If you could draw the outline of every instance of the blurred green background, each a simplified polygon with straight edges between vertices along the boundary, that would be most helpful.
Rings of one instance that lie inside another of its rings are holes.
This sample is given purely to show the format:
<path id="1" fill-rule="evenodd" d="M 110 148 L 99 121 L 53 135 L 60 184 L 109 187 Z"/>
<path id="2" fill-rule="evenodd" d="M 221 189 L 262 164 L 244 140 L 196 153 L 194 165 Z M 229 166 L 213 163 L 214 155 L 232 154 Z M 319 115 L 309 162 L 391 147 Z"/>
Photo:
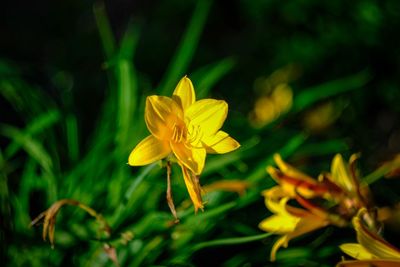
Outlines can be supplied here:
<path id="1" fill-rule="evenodd" d="M 313 175 L 328 169 L 334 153 L 342 153 L 347 157 L 355 151 L 363 154 L 358 166 L 364 176 L 400 151 L 400 36 L 400 2 L 393 0 L 318 1 L 314 0 L 270 1 L 115 1 L 97 2 L 75 1 L 10 1 L 3 3 L 0 12 L 0 145 L 1 257 L 7 266 L 113 266 L 98 238 L 98 224 L 89 216 L 75 207 L 64 207 L 57 218 L 55 249 L 41 239 L 42 226 L 29 228 L 30 221 L 58 199 L 71 198 L 90 206 L 102 214 L 112 227 L 112 236 L 106 241 L 115 246 L 120 266 L 331 266 L 342 258 L 337 245 L 354 240 L 354 230 L 329 227 L 290 242 L 289 248 L 280 250 L 276 263 L 269 262 L 269 251 L 276 237 L 266 235 L 258 229 L 258 222 L 270 215 L 259 192 L 275 184 L 264 170 L 272 161 L 273 153 L 279 152 L 293 164 Z M 229 114 L 223 129 L 241 143 L 242 147 L 233 153 L 207 157 L 206 168 L 200 180 L 203 186 L 222 179 L 242 180 L 251 183 L 245 194 L 217 191 L 205 195 L 205 212 L 196 215 L 187 203 L 188 196 L 178 167 L 173 169 L 173 192 L 181 223 L 171 226 L 172 216 L 165 201 L 166 173 L 157 164 L 134 168 L 126 165 L 129 153 L 140 140 L 148 134 L 143 117 L 145 97 L 151 94 L 170 95 L 178 81 L 185 73 L 191 78 L 199 98 L 211 97 L 228 101 Z M 371 185 L 377 206 L 394 205 L 400 201 L 400 181 L 382 179 Z M 292 96 L 286 108 L 270 111 L 268 104 L 278 85 L 284 85 Z M 400 228 L 388 227 L 388 240 L 399 247 Z M 121 232 L 134 235 L 128 243 L 121 239 Z M 255 236 L 255 240 L 235 239 Z M 228 238 L 226 242 L 212 242 Z"/>

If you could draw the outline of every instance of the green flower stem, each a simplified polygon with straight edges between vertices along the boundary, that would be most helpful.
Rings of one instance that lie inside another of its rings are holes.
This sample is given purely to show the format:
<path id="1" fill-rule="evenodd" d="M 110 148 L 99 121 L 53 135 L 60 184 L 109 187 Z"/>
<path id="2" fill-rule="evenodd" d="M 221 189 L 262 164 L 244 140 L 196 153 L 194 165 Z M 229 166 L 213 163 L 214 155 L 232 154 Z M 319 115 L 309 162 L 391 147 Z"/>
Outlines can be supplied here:
<path id="1" fill-rule="evenodd" d="M 209 247 L 227 245 L 234 245 L 252 242 L 264 239 L 272 235 L 272 233 L 265 233 L 253 236 L 239 237 L 222 239 L 214 240 L 201 243 L 198 244 L 193 247 L 193 251 L 201 250 L 201 249 Z"/>
<path id="2" fill-rule="evenodd" d="M 393 166 L 387 165 L 383 165 L 385 166 L 382 166 L 371 173 L 363 178 L 362 181 L 369 185 L 377 181 L 383 177 L 385 175 L 391 171 L 392 167 Z"/>

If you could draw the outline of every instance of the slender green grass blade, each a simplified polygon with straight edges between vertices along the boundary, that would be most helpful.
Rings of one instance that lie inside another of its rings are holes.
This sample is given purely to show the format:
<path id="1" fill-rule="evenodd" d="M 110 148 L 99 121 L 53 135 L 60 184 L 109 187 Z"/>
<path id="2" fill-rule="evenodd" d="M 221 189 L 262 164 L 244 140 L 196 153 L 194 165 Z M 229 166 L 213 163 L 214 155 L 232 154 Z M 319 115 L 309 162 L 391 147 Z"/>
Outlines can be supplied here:
<path id="1" fill-rule="evenodd" d="M 203 68 L 193 73 L 191 78 L 198 83 L 195 85 L 197 98 L 205 98 L 209 93 L 209 92 L 221 78 L 231 71 L 235 65 L 235 60 L 232 58 L 226 58 Z"/>
<path id="2" fill-rule="evenodd" d="M 115 40 L 112 31 L 105 8 L 104 3 L 101 2 L 99 3 L 94 4 L 93 9 L 94 14 L 97 25 L 99 31 L 100 37 L 103 47 L 104 52 L 107 59 L 108 60 L 112 58 L 114 56 L 116 44 L 115 46 Z"/>
<path id="3" fill-rule="evenodd" d="M 43 177 L 47 184 L 48 188 L 48 197 L 50 202 L 55 202 L 57 195 L 57 185 L 54 174 L 53 169 L 53 163 L 52 159 L 41 143 L 30 136 L 26 134 L 17 128 L 6 124 L 0 124 L 0 134 L 12 140 L 17 143 L 25 150 L 28 155 L 37 161 L 44 171 Z"/>
<path id="4" fill-rule="evenodd" d="M 148 177 L 152 171 L 156 169 L 157 166 L 160 166 L 156 163 L 153 163 L 143 168 L 139 174 L 130 184 L 124 195 L 123 199 L 116 208 L 112 218 L 110 220 L 113 227 L 118 227 L 123 219 L 126 218 L 127 214 L 133 212 L 128 209 L 135 203 L 132 203 L 136 196 L 135 195 L 140 185 L 146 177 Z"/>
<path id="5" fill-rule="evenodd" d="M 164 240 L 162 236 L 156 236 L 146 244 L 140 252 L 135 257 L 133 261 L 129 265 L 133 267 L 142 266 L 143 266 L 143 262 L 149 254 L 158 252 L 155 250 L 162 244 Z"/>
<path id="6" fill-rule="evenodd" d="M 297 112 L 302 110 L 310 106 L 316 102 L 333 96 L 348 91 L 358 89 L 364 86 L 370 79 L 370 75 L 368 71 L 363 71 L 354 75 L 340 79 L 332 81 L 304 90 L 294 98 L 293 108 L 292 111 Z"/>
<path id="7" fill-rule="evenodd" d="M 292 137 L 277 153 L 282 154 L 280 155 L 284 158 L 290 155 L 304 143 L 307 138 L 307 136 L 306 135 L 301 133 Z M 247 178 L 248 181 L 255 182 L 259 181 L 261 179 L 266 176 L 266 172 L 265 170 L 267 166 L 273 164 L 273 155 L 270 155 L 270 156 L 263 160 Z"/>
<path id="8" fill-rule="evenodd" d="M 243 237 L 229 238 L 214 240 L 209 241 L 197 244 L 192 248 L 194 252 L 195 251 L 200 250 L 204 248 L 216 246 L 231 245 L 235 245 L 240 244 L 257 241 L 262 240 L 272 235 L 272 233 L 264 233 L 259 235 L 249 236 Z"/>
<path id="9" fill-rule="evenodd" d="M 334 139 L 330 140 L 309 144 L 305 144 L 300 151 L 296 153 L 297 158 L 298 157 L 309 156 L 318 156 L 329 155 L 342 152 L 348 150 L 349 148 L 348 144 L 342 139 Z"/>
<path id="10" fill-rule="evenodd" d="M 132 63 L 127 59 L 120 59 L 118 65 L 118 91 L 119 95 L 118 100 L 118 128 L 117 139 L 120 151 L 123 153 L 128 149 L 130 149 L 130 145 L 128 147 L 129 137 L 132 133 L 130 129 L 132 128 L 133 121 L 132 120 L 134 117 L 137 99 L 137 83 L 136 74 Z"/>
<path id="11" fill-rule="evenodd" d="M 389 165 L 383 165 L 369 174 L 363 178 L 362 177 L 362 182 L 367 184 L 369 185 L 374 183 L 382 178 L 391 171 L 393 170 L 393 167 Z"/>
<path id="12" fill-rule="evenodd" d="M 25 128 L 24 133 L 27 135 L 33 136 L 49 128 L 59 121 L 60 119 L 60 115 L 59 111 L 55 110 L 52 110 L 38 116 Z M 6 148 L 4 155 L 5 153 L 5 158 L 9 158 L 13 156 L 21 148 L 20 144 L 14 141 Z"/>
<path id="13" fill-rule="evenodd" d="M 204 170 L 202 174 L 204 176 L 208 175 L 215 172 L 219 170 L 223 167 L 229 165 L 244 159 L 252 155 L 253 155 L 253 153 L 252 149 L 260 143 L 260 138 L 258 137 L 252 137 L 252 138 L 242 143 L 240 148 L 236 151 L 229 153 L 225 155 L 218 155 L 218 157 L 213 157 L 212 159 L 208 160 Z"/>
<path id="14" fill-rule="evenodd" d="M 197 1 L 197 5 L 191 20 L 181 41 L 174 56 L 169 65 L 165 75 L 161 82 L 159 87 L 160 89 L 159 93 L 162 95 L 170 95 L 174 89 L 180 78 L 185 75 L 191 60 L 197 47 L 205 22 L 211 6 L 212 1 L 208 0 L 204 0 L 202 1 Z"/>
<path id="15" fill-rule="evenodd" d="M 44 148 L 41 143 L 34 139 L 17 128 L 9 125 L 4 124 L 0 124 L 0 134 L 12 140 L 22 146 L 25 151 L 40 164 L 43 169 L 51 174 L 53 165 L 51 158 Z"/>

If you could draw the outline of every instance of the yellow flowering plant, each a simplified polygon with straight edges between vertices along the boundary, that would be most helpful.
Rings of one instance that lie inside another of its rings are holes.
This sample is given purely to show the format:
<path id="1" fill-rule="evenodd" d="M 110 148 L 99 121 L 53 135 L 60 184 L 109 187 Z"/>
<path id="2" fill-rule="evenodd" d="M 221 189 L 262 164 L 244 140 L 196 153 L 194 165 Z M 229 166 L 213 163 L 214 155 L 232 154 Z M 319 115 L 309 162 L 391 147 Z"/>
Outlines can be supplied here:
<path id="1" fill-rule="evenodd" d="M 227 116 L 228 110 L 228 104 L 222 100 L 208 99 L 196 100 L 195 90 L 190 79 L 185 76 L 180 80 L 173 93 L 172 97 L 154 95 L 147 97 L 145 109 L 145 120 L 147 127 L 151 134 L 144 139 L 134 148 L 129 157 L 129 165 L 134 166 L 146 165 L 165 158 L 167 162 L 167 201 L 173 215 L 177 218 L 171 193 L 170 176 L 170 162 L 177 162 L 182 170 L 184 181 L 196 212 L 203 207 L 199 177 L 204 167 L 207 153 L 216 154 L 223 154 L 236 149 L 241 145 L 225 132 L 220 130 Z"/>
<path id="2" fill-rule="evenodd" d="M 275 242 L 271 251 L 271 261 L 275 260 L 276 253 L 281 246 L 287 247 L 289 241 L 294 238 L 304 234 L 329 225 L 334 225 L 340 227 L 347 226 L 360 208 L 371 208 L 371 202 L 368 186 L 360 184 L 356 172 L 355 163 L 358 155 L 352 155 L 347 165 L 340 154 L 336 155 L 332 162 L 330 173 L 321 173 L 318 179 L 314 179 L 308 175 L 300 171 L 283 161 L 279 154 L 275 154 L 274 159 L 279 169 L 269 166 L 266 170 L 278 184 L 278 185 L 263 192 L 267 208 L 274 214 L 262 221 L 259 226 L 262 230 L 278 234 L 282 236 Z M 289 200 L 294 200 L 300 207 L 287 204 Z"/>

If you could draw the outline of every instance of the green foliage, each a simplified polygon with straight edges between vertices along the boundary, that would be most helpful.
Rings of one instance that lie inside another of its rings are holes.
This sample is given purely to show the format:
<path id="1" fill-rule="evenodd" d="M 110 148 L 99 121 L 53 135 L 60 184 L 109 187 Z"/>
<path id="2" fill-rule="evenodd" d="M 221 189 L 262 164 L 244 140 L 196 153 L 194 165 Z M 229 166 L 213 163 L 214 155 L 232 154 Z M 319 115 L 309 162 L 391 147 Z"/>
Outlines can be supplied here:
<path id="1" fill-rule="evenodd" d="M 102 103 L 93 101 L 100 98 L 82 93 L 79 84 L 75 85 L 64 70 L 51 70 L 43 83 L 25 76 L 27 71 L 23 66 L 0 57 L 0 95 L 8 114 L 2 112 L 0 162 L 1 247 L 7 266 L 114 266 L 103 244 L 115 247 L 120 266 L 331 266 L 342 258 L 338 245 L 354 236 L 351 230 L 328 229 L 290 242 L 290 248 L 279 251 L 276 264 L 269 262 L 269 253 L 275 237 L 258 229 L 259 222 L 270 214 L 260 193 L 276 184 L 265 172 L 266 167 L 273 164 L 273 153 L 278 153 L 314 173 L 328 169 L 331 158 L 337 153 L 364 152 L 363 169 L 368 183 L 385 184 L 380 179 L 387 171 L 382 169 L 373 172 L 379 161 L 400 150 L 399 139 L 398 76 L 379 73 L 377 65 L 367 66 L 357 57 L 345 67 L 343 63 L 352 60 L 345 57 L 336 58 L 328 52 L 333 47 L 350 42 L 349 49 L 360 47 L 367 54 L 369 46 L 383 52 L 385 44 L 375 44 L 385 32 L 400 23 L 396 9 L 389 11 L 389 6 L 396 5 L 395 1 L 384 1 L 382 5 L 375 1 L 359 0 L 355 4 L 297 0 L 286 3 L 275 1 L 237 1 L 229 8 L 207 0 L 180 7 L 191 14 L 184 16 L 187 23 L 170 62 L 153 62 L 149 64 L 167 66 L 162 76 L 144 73 L 145 65 L 141 60 L 156 52 L 140 43 L 146 36 L 143 24 L 133 19 L 123 26 L 124 32 L 114 30 L 104 4 L 95 4 L 90 19 L 98 31 L 97 45 L 102 47 L 104 61 L 96 72 L 101 81 L 91 80 L 93 87 L 102 86 Z M 242 145 L 239 150 L 223 155 L 209 155 L 201 179 L 202 186 L 221 180 L 241 180 L 250 184 L 244 195 L 219 190 L 204 195 L 205 211 L 194 214 L 179 168 L 172 169 L 172 188 L 180 223 L 175 225 L 165 200 L 166 170 L 158 163 L 134 168 L 127 165 L 129 154 L 136 144 L 148 134 L 144 120 L 144 102 L 149 94 L 170 95 L 178 81 L 187 73 L 193 81 L 198 98 L 213 96 L 226 99 L 229 104 L 229 115 L 224 127 Z M 291 110 L 264 127 L 254 128 L 246 117 L 258 95 L 250 90 L 255 80 L 291 63 L 302 64 L 303 77 L 287 82 L 293 90 L 293 104 Z M 239 47 L 246 55 L 223 43 L 227 50 L 215 57 L 210 49 L 201 44 L 202 36 L 219 9 L 234 8 L 247 19 L 241 37 L 249 39 Z M 29 228 L 30 221 L 58 200 L 65 198 L 75 199 L 102 214 L 113 230 L 108 238 L 101 236 L 98 225 L 90 216 L 72 207 L 61 210 L 57 218 L 54 249 L 41 239 L 41 227 Z M 331 124 L 318 132 L 306 127 L 303 122 L 309 113 L 325 103 L 332 103 L 338 114 Z M 309 23 L 310 16 L 321 8 L 333 17 L 346 10 L 344 20 L 319 17 L 314 25 Z M 308 28 L 287 40 L 287 28 L 280 30 L 279 25 L 295 25 Z M 400 198 L 397 183 L 390 190 L 386 205 L 394 205 Z M 264 17 L 275 10 L 281 24 L 268 24 L 269 29 L 259 28 L 272 18 Z M 265 58 L 249 58 L 253 52 L 266 51 Z M 325 60 L 332 60 L 332 68 L 320 69 Z M 66 80 L 58 83 L 54 73 L 61 73 Z M 371 90 L 379 86 L 387 89 L 381 94 Z M 355 22 L 354 37 L 346 30 Z M 376 108 L 376 117 L 370 118 L 371 107 Z M 92 113 L 84 114 L 89 105 Z M 328 29 L 325 37 L 321 28 Z M 387 114 L 388 121 L 381 120 Z M 160 80 L 159 86 L 153 87 Z"/>

